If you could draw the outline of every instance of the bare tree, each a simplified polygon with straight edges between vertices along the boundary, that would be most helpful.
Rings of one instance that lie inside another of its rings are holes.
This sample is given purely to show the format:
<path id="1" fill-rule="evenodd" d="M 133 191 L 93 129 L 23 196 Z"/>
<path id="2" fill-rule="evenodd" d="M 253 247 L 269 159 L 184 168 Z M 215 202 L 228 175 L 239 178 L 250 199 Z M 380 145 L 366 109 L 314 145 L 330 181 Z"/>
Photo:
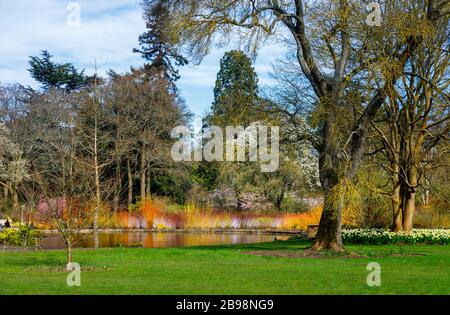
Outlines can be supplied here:
<path id="1" fill-rule="evenodd" d="M 92 206 L 92 189 L 90 175 L 85 172 L 83 168 L 76 167 L 76 172 L 71 174 L 69 178 L 65 178 L 70 182 L 64 184 L 65 188 L 62 192 L 63 186 L 55 187 L 55 181 L 51 181 L 51 187 L 41 174 L 35 174 L 34 179 L 39 186 L 42 198 L 38 206 L 37 213 L 37 218 L 43 223 L 45 223 L 56 229 L 63 240 L 66 247 L 67 257 L 67 265 L 73 261 L 73 250 L 82 240 L 91 235 L 88 229 L 92 224 L 93 217 L 95 213 Z"/>
<path id="2" fill-rule="evenodd" d="M 132 204 L 134 193 L 134 186 L 135 178 L 139 178 L 140 197 L 142 201 L 151 197 L 150 180 L 153 172 L 170 165 L 170 132 L 173 127 L 184 122 L 185 113 L 176 95 L 171 92 L 168 82 L 155 71 L 155 73 L 147 69 L 133 69 L 130 73 L 115 76 L 110 83 L 110 96 L 106 101 L 114 115 L 111 120 L 115 126 L 115 142 L 116 158 L 125 160 L 128 205 Z"/>
<path id="3" fill-rule="evenodd" d="M 19 201 L 19 190 L 22 184 L 27 178 L 27 160 L 26 153 L 23 145 L 25 141 L 21 129 L 21 122 L 26 110 L 27 93 L 24 87 L 18 84 L 4 86 L 0 86 L 0 186 L 2 186 L 3 192 L 4 206 L 6 207 L 9 195 L 11 196 L 13 212 L 17 212 L 20 208 Z M 20 217 L 23 221 L 23 210 Z"/>
<path id="4" fill-rule="evenodd" d="M 417 191 L 426 178 L 426 172 L 431 167 L 440 165 L 441 156 L 448 151 L 449 114 L 448 110 L 450 102 L 449 92 L 449 55 L 446 49 L 448 45 L 449 36 L 447 28 L 448 18 L 440 23 L 440 30 L 436 36 L 425 41 L 421 44 L 416 53 L 410 60 L 396 88 L 391 91 L 387 101 L 377 120 L 373 122 L 373 131 L 376 136 L 377 150 L 382 168 L 390 175 L 392 186 L 389 192 L 392 207 L 394 231 L 412 231 Z M 437 145 L 441 146 L 438 153 L 436 149 Z"/>
<path id="5" fill-rule="evenodd" d="M 90 168 L 86 167 L 90 162 L 89 157 L 84 150 L 83 134 L 77 132 L 78 117 L 77 112 L 80 100 L 80 95 L 74 92 L 69 93 L 61 90 L 51 90 L 45 93 L 36 93 L 30 101 L 29 106 L 29 113 L 26 117 L 26 124 L 29 129 L 29 141 L 33 144 L 29 150 L 34 156 L 30 161 L 31 180 L 34 187 L 33 195 L 37 194 L 38 202 L 36 216 L 38 220 L 49 225 L 57 230 L 66 245 L 68 262 L 72 262 L 72 249 L 84 238 L 90 234 L 82 230 L 92 227 L 95 207 L 95 179 Z"/>

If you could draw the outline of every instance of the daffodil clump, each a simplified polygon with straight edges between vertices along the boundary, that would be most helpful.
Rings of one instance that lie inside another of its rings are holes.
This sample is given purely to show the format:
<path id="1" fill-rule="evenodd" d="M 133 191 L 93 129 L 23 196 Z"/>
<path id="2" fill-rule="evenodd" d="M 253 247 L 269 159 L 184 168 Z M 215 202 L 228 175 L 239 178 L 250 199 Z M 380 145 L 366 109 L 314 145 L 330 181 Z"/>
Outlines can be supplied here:
<path id="1" fill-rule="evenodd" d="M 343 230 L 342 233 L 343 243 L 368 244 L 395 244 L 399 243 L 404 244 L 450 244 L 450 229 L 414 229 L 410 232 L 393 232 L 382 229 L 354 229 L 350 230 Z"/>

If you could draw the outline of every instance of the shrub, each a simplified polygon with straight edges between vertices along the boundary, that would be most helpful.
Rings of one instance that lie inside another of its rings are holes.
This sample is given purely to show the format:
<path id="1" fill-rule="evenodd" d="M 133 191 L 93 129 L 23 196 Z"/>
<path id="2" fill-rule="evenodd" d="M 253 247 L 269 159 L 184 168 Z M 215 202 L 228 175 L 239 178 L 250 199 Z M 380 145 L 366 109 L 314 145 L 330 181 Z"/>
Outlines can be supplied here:
<path id="1" fill-rule="evenodd" d="M 16 229 L 5 229 L 0 232 L 0 244 L 14 246 L 32 246 L 37 244 L 35 243 L 39 241 L 45 237 L 43 233 L 37 230 L 33 229 L 28 225 L 21 225 Z"/>
<path id="2" fill-rule="evenodd" d="M 308 225 L 316 225 L 319 223 L 322 211 L 322 207 L 323 206 L 319 205 L 314 207 L 311 211 L 303 213 L 289 214 L 285 214 L 281 217 L 281 221 L 280 228 L 287 229 L 306 230 Z"/>
<path id="3" fill-rule="evenodd" d="M 292 196 L 286 196 L 282 202 L 281 206 L 281 210 L 284 212 L 291 213 L 301 213 L 308 212 L 310 208 L 310 207 L 304 200 L 300 199 L 293 198 Z"/>
<path id="4" fill-rule="evenodd" d="M 420 228 L 450 228 L 450 217 L 448 211 L 440 211 L 434 207 L 424 206 L 418 206 L 415 214 L 414 221 L 414 226 Z"/>

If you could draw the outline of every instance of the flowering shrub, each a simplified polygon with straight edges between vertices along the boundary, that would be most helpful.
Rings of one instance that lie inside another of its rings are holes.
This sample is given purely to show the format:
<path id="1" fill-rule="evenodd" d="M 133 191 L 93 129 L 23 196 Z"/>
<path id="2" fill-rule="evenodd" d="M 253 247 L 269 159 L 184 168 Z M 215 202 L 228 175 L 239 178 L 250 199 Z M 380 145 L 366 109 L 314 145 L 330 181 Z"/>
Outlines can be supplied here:
<path id="1" fill-rule="evenodd" d="M 450 229 L 415 229 L 411 232 L 393 232 L 380 229 L 354 229 L 350 230 L 343 230 L 342 233 L 343 243 L 368 244 L 394 244 L 398 243 L 409 244 L 450 244 Z"/>
<path id="2" fill-rule="evenodd" d="M 306 230 L 308 225 L 315 225 L 319 224 L 320 219 L 322 211 L 322 207 L 323 206 L 319 205 L 314 207 L 311 211 L 303 213 L 287 214 L 282 215 L 281 218 L 280 227 L 284 229 L 297 230 Z"/>
<path id="3" fill-rule="evenodd" d="M 208 208 L 198 207 L 195 203 L 190 203 L 179 209 L 171 209 L 163 203 L 148 200 L 144 203 L 141 203 L 132 211 L 123 210 L 113 214 L 109 224 L 101 227 L 118 228 L 143 228 L 166 229 L 284 229 L 306 230 L 307 226 L 311 224 L 318 224 L 322 210 L 320 205 L 315 207 L 308 212 L 300 213 L 291 213 L 260 211 L 219 211 Z"/>

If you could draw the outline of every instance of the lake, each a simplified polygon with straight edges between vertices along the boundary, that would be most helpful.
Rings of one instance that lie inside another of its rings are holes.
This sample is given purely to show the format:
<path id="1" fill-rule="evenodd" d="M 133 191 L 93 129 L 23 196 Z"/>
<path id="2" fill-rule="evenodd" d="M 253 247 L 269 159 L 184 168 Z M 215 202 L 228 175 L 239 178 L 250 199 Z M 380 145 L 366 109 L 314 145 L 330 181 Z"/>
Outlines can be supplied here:
<path id="1" fill-rule="evenodd" d="M 123 232 L 99 233 L 99 241 L 101 247 L 106 247 L 127 246 L 139 243 L 145 248 L 177 247 L 190 246 L 214 245 L 227 244 L 245 244 L 252 243 L 271 242 L 277 240 L 286 240 L 290 237 L 288 235 L 256 233 L 252 232 L 228 232 L 220 233 L 198 232 L 154 232 L 141 231 L 137 232 Z M 55 234 L 51 234 L 41 241 L 41 249 L 64 249 L 65 247 L 63 242 L 59 235 Z M 78 247 L 90 248 L 94 246 L 93 237 L 92 235 L 86 238 L 80 243 Z"/>

